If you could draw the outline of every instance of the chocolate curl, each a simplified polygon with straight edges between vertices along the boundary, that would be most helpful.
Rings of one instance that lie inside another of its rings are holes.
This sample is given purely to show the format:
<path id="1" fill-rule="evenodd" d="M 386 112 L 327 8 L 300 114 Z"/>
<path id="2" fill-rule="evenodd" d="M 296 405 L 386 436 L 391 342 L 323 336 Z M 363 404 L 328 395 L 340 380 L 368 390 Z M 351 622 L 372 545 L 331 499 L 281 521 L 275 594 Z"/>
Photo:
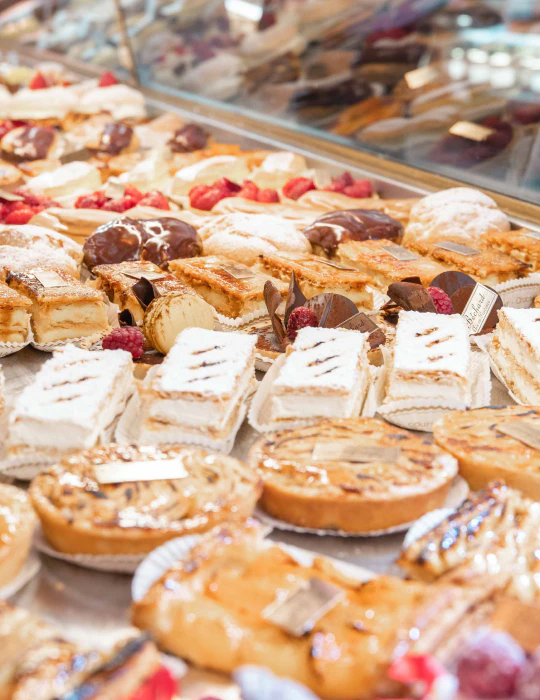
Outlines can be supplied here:
<path id="1" fill-rule="evenodd" d="M 470 276 L 462 272 L 456 271 L 446 271 L 436 276 L 428 286 L 440 288 L 450 297 L 461 288 L 476 284 L 475 280 Z"/>
<path id="2" fill-rule="evenodd" d="M 288 324 L 290 315 L 294 309 L 305 305 L 307 300 L 299 286 L 294 272 L 293 270 L 289 286 L 284 318 L 285 328 Z"/>
<path id="3" fill-rule="evenodd" d="M 357 314 L 335 327 L 369 333 L 368 339 L 371 349 L 375 349 L 375 348 L 385 344 L 386 338 L 384 331 L 363 312 L 358 312 Z"/>
<path id="4" fill-rule="evenodd" d="M 286 331 L 282 321 L 277 315 L 277 310 L 283 300 L 282 296 L 279 291 L 269 279 L 264 286 L 264 298 L 275 335 L 281 345 L 284 346 L 286 339 Z"/>
<path id="5" fill-rule="evenodd" d="M 158 290 L 152 282 L 145 277 L 141 277 L 139 281 L 132 286 L 132 290 L 140 305 L 145 311 L 152 301 L 160 295 Z"/>
<path id="6" fill-rule="evenodd" d="M 132 312 L 127 309 L 125 309 L 119 313 L 118 318 L 120 326 L 133 326 L 137 325 L 134 318 Z"/>
<path id="7" fill-rule="evenodd" d="M 460 288 L 456 291 L 450 297 L 453 307 L 455 313 L 462 314 L 476 286 L 476 282 Z M 503 306 L 502 298 L 498 294 L 495 302 L 480 332 L 474 335 L 481 335 L 489 333 L 493 331 L 498 322 L 498 310 L 502 308 Z M 491 288 L 486 287 L 492 291 L 496 291 Z"/>
<path id="8" fill-rule="evenodd" d="M 356 305 L 348 298 L 344 296 L 336 294 L 328 294 L 329 298 L 321 316 L 319 326 L 325 328 L 335 328 L 358 313 Z"/>
<path id="9" fill-rule="evenodd" d="M 408 282 L 398 282 L 389 285 L 387 293 L 391 300 L 405 310 L 436 313 L 436 308 L 428 292 L 423 286 Z"/>

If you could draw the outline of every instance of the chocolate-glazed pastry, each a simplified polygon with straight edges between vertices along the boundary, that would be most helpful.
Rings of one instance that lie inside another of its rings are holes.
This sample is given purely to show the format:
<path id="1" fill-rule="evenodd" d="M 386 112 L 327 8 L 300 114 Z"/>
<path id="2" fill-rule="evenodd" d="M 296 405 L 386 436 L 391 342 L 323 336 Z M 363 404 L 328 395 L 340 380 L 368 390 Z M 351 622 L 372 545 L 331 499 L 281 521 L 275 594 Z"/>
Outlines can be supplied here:
<path id="1" fill-rule="evenodd" d="M 347 240 L 388 239 L 394 242 L 399 242 L 403 233 L 403 226 L 399 221 L 380 211 L 372 210 L 353 209 L 325 213 L 304 230 L 304 234 L 316 249 L 320 248 L 330 257 L 334 254 L 339 244 Z"/>
<path id="2" fill-rule="evenodd" d="M 91 271 L 96 265 L 117 263 L 142 259 L 153 262 L 162 267 L 166 267 L 169 260 L 196 256 L 202 253 L 202 244 L 195 228 L 185 222 L 172 218 L 163 218 L 144 220 L 131 219 L 126 217 L 112 221 L 98 228 L 86 241 L 83 247 L 85 263 Z"/>
<path id="3" fill-rule="evenodd" d="M 49 158 L 53 147 L 58 138 L 58 136 L 52 127 L 23 126 L 12 130 L 3 137 L 0 143 L 4 157 L 12 160 L 21 161 L 43 160 Z"/>
<path id="4" fill-rule="evenodd" d="M 292 96 L 289 103 L 289 111 L 295 112 L 299 116 L 307 118 L 320 118 L 338 111 L 341 107 L 355 104 L 369 98 L 373 93 L 372 89 L 368 82 L 357 78 L 348 78 L 339 82 L 325 85 L 315 85 L 299 89 Z"/>
<path id="5" fill-rule="evenodd" d="M 106 125 L 102 131 L 98 149 L 101 152 L 112 156 L 116 156 L 128 149 L 131 145 L 133 136 L 133 129 L 125 124 L 118 122 L 113 122 Z"/>
<path id="6" fill-rule="evenodd" d="M 174 153 L 188 153 L 205 148 L 211 135 L 199 125 L 189 123 L 177 130 L 169 141 L 168 144 Z"/>
<path id="7" fill-rule="evenodd" d="M 427 49 L 427 45 L 419 44 L 413 44 L 381 46 L 367 46 L 351 63 L 351 68 L 366 64 L 379 63 L 387 64 L 392 63 L 417 65 Z"/>

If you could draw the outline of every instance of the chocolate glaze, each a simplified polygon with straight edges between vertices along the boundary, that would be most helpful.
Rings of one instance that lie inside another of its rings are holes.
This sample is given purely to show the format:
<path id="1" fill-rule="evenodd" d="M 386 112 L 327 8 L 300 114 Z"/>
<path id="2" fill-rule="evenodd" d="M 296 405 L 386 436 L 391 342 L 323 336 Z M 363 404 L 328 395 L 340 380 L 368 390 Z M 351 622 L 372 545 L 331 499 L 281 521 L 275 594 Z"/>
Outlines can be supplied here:
<path id="1" fill-rule="evenodd" d="M 105 126 L 101 135 L 99 146 L 99 151 L 112 155 L 118 155 L 130 146 L 133 135 L 133 129 L 130 127 L 118 122 L 112 122 Z"/>
<path id="2" fill-rule="evenodd" d="M 41 160 L 47 158 L 55 137 L 54 129 L 46 127 L 26 126 L 21 128 L 12 142 L 12 150 L 6 155 L 23 160 Z"/>
<path id="3" fill-rule="evenodd" d="M 144 260 L 153 262 L 162 267 L 166 267 L 169 260 L 200 255 L 202 251 L 202 244 L 194 227 L 177 219 L 167 217 L 145 220 L 126 218 L 114 220 L 98 228 L 86 241 L 83 247 L 85 263 L 91 271 L 95 265 L 114 264 L 126 261 Z"/>
<path id="4" fill-rule="evenodd" d="M 176 153 L 187 153 L 202 149 L 206 147 L 210 136 L 208 132 L 201 127 L 195 124 L 186 124 L 175 132 L 173 136 L 168 143 L 172 151 Z"/>
<path id="5" fill-rule="evenodd" d="M 372 89 L 368 82 L 357 78 L 349 78 L 338 83 L 330 85 L 318 86 L 311 86 L 299 89 L 292 95 L 289 105 L 289 110 L 294 111 L 299 111 L 313 107 L 336 107 L 344 105 L 351 105 L 364 100 L 372 95 Z"/>
<path id="6" fill-rule="evenodd" d="M 387 46 L 367 46 L 351 63 L 351 67 L 354 67 L 371 63 L 396 63 L 404 65 L 404 70 L 406 70 L 406 64 L 416 66 L 428 48 L 423 44 L 405 44 L 407 45 Z"/>
<path id="7" fill-rule="evenodd" d="M 317 219 L 303 231 L 313 245 L 319 246 L 329 255 L 334 254 L 340 242 L 355 240 L 379 239 L 384 238 L 397 242 L 401 239 L 403 232 L 403 227 L 401 223 L 383 212 L 372 210 L 353 209 L 326 213 Z"/>

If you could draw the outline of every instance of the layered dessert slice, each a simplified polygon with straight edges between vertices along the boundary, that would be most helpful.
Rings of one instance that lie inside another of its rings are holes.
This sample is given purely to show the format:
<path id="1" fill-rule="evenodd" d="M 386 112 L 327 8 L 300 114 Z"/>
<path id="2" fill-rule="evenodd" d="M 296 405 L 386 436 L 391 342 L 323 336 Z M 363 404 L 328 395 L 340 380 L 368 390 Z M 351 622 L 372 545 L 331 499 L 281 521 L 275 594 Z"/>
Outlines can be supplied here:
<path id="1" fill-rule="evenodd" d="M 441 398 L 463 402 L 467 407 L 471 403 L 471 353 L 468 329 L 465 319 L 460 315 L 447 315 L 409 311 L 402 311 L 399 316 L 394 349 L 394 355 L 387 386 L 386 402 L 409 398 Z"/>
<path id="2" fill-rule="evenodd" d="M 18 396 L 9 417 L 8 446 L 10 455 L 38 452 L 41 456 L 56 458 L 77 450 L 88 448 L 110 441 L 112 427 L 116 419 L 124 409 L 127 401 L 134 389 L 132 354 L 121 350 L 87 351 L 70 344 L 55 353 L 52 358 L 44 364 L 33 380 Z"/>
<path id="3" fill-rule="evenodd" d="M 540 405 L 540 309 L 517 309 L 506 307 L 498 311 L 499 319 L 489 349 L 489 353 L 496 364 L 510 390 L 525 404 Z"/>
<path id="4" fill-rule="evenodd" d="M 355 331 L 321 328 L 303 328 L 298 333 L 293 345 L 288 347 L 286 359 L 273 384 L 271 397 L 273 421 L 316 419 L 333 417 L 342 418 L 357 416 L 363 404 L 369 383 L 368 335 Z"/>
<path id="5" fill-rule="evenodd" d="M 373 285 L 384 291 L 391 283 L 398 282 L 407 277 L 419 276 L 423 285 L 428 285 L 436 276 L 445 271 L 446 268 L 434 261 L 427 258 L 423 258 L 414 252 L 385 239 L 371 239 L 363 241 L 347 241 L 338 245 L 338 258 L 342 265 L 353 268 L 370 277 Z"/>
<path id="6" fill-rule="evenodd" d="M 28 323 L 30 319 L 29 313 L 32 302 L 25 296 L 12 289 L 4 283 L 0 283 L 0 343 L 22 343 L 26 340 L 28 333 Z"/>
<path id="7" fill-rule="evenodd" d="M 540 271 L 540 232 L 526 229 L 519 229 L 502 232 L 497 230 L 488 233 L 483 238 L 486 247 L 490 247 L 516 258 L 531 266 L 531 270 L 535 272 Z"/>
<path id="8" fill-rule="evenodd" d="M 247 314 L 264 312 L 266 308 L 264 300 L 264 286 L 266 281 L 271 279 L 282 295 L 286 297 L 288 290 L 288 285 L 280 281 L 275 280 L 265 273 L 259 272 L 224 257 L 212 256 L 172 260 L 169 264 L 169 270 L 180 280 L 194 289 L 220 314 L 232 319 L 240 318 Z"/>
<path id="9" fill-rule="evenodd" d="M 45 269 L 37 267 L 29 271 L 11 271 L 7 273 L 6 283 L 14 290 L 27 298 L 31 303 L 31 323 L 35 341 L 42 344 L 90 336 L 99 336 L 109 328 L 105 303 L 101 292 L 86 286 L 63 270 L 59 269 Z"/>
<path id="10" fill-rule="evenodd" d="M 141 427 L 140 442 L 149 444 L 178 443 L 209 438 L 213 440 L 222 440 L 228 437 L 245 409 L 244 400 L 253 386 L 256 338 L 245 334 L 233 332 L 221 332 L 197 328 L 188 328 L 181 333 L 162 364 L 153 372 L 148 374 L 140 390 L 141 402 Z"/>
<path id="11" fill-rule="evenodd" d="M 270 254 L 264 254 L 259 257 L 261 268 L 271 275 L 288 283 L 293 273 L 307 299 L 322 293 L 335 293 L 348 297 L 360 309 L 372 310 L 374 304 L 372 291 L 368 286 L 372 282 L 371 278 L 360 272 L 342 267 L 338 264 L 315 255 L 309 254 L 281 253 L 276 255 Z"/>
<path id="12" fill-rule="evenodd" d="M 529 266 L 515 258 L 493 249 L 480 250 L 474 245 L 461 248 L 464 244 L 463 239 L 452 240 L 448 239 L 435 241 L 415 239 L 411 239 L 406 242 L 415 251 L 434 260 L 446 269 L 458 270 L 471 276 L 476 280 L 490 287 L 509 280 L 526 276 L 530 271 Z"/>

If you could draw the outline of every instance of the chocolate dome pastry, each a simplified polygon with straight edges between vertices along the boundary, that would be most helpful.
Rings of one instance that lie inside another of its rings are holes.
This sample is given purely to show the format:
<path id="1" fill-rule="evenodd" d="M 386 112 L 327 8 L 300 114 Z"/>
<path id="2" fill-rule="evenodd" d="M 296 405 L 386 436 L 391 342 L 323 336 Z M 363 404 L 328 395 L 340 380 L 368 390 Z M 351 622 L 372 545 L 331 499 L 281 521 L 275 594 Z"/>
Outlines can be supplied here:
<path id="1" fill-rule="evenodd" d="M 51 127 L 22 126 L 11 130 L 0 140 L 0 147 L 4 158 L 15 162 L 24 161 L 45 160 L 60 157 L 66 144 L 62 136 Z"/>
<path id="2" fill-rule="evenodd" d="M 205 148 L 208 144 L 211 135 L 204 129 L 196 124 L 189 123 L 175 131 L 173 137 L 167 142 L 173 153 L 188 153 Z"/>
<path id="3" fill-rule="evenodd" d="M 316 253 L 320 254 L 324 253 L 329 257 L 333 256 L 339 244 L 349 240 L 388 239 L 394 242 L 400 242 L 403 232 L 403 226 L 398 220 L 394 219 L 383 212 L 374 210 L 351 209 L 325 213 L 318 218 L 304 230 L 304 234 L 312 244 Z"/>
<path id="4" fill-rule="evenodd" d="M 166 269 L 169 260 L 196 256 L 202 253 L 202 244 L 195 228 L 183 221 L 168 217 L 144 220 L 125 217 L 111 221 L 99 227 L 86 241 L 83 247 L 84 261 L 90 270 L 97 265 L 118 263 L 127 261 L 148 260 Z"/>

